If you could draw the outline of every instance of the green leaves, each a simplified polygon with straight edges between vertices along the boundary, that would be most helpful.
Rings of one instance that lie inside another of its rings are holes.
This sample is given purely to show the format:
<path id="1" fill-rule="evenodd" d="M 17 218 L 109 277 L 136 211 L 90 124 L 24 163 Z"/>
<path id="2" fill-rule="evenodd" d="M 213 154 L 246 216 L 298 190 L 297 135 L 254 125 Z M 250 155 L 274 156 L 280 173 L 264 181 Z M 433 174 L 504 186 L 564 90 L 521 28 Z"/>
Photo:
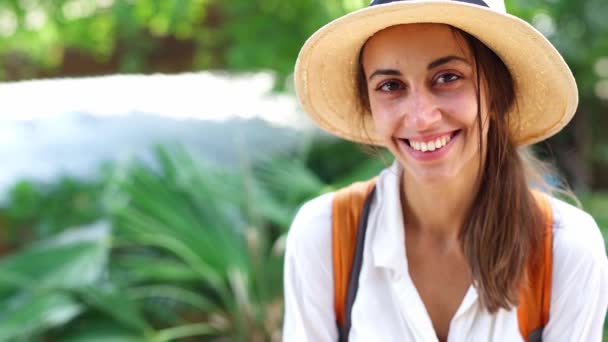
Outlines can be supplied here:
<path id="1" fill-rule="evenodd" d="M 233 267 L 244 268 L 246 263 L 246 250 L 240 232 L 246 223 L 239 213 L 239 201 L 229 189 L 230 177 L 224 177 L 221 173 L 197 167 L 195 162 L 182 151 L 174 151 L 172 155 L 163 150 L 157 150 L 160 171 L 156 171 L 137 163 L 131 167 L 126 178 L 115 180 L 119 183 L 114 187 L 121 190 L 113 195 L 126 199 L 124 207 L 116 207 L 114 213 L 117 219 L 117 225 L 127 238 L 142 244 L 159 248 L 178 257 L 214 287 L 219 288 L 228 268 Z M 225 253 L 231 254 L 231 258 L 224 258 Z"/>
<path id="2" fill-rule="evenodd" d="M 35 244 L 23 251 L 0 260 L 0 279 L 12 279 L 16 281 L 6 282 L 0 285 L 0 296 L 10 295 L 13 291 L 26 290 L 49 289 L 58 288 L 71 289 L 90 284 L 99 279 L 106 265 L 108 254 L 108 240 L 110 232 L 108 224 L 99 223 L 94 225 L 66 231 L 48 240 Z"/>
<path id="3" fill-rule="evenodd" d="M 140 335 L 134 333 L 128 329 L 118 325 L 113 321 L 105 317 L 95 316 L 91 316 L 84 319 L 77 320 L 77 324 L 73 324 L 64 332 L 60 334 L 62 342 L 145 342 L 149 341 L 144 338 Z"/>
<path id="4" fill-rule="evenodd" d="M 67 230 L 58 236 L 33 245 L 23 251 L 0 260 L 0 302 L 4 308 L 0 315 L 0 340 L 23 338 L 44 330 L 65 324 L 83 312 L 85 308 L 74 296 L 72 292 L 95 283 L 101 278 L 106 266 L 109 248 L 108 241 L 110 233 L 109 226 L 103 222 L 93 225 Z"/>
<path id="5" fill-rule="evenodd" d="M 37 184 L 23 180 L 14 185 L 8 195 L 7 205 L 0 209 L 0 215 L 6 219 L 7 223 L 6 236 L 1 242 L 5 243 L 10 247 L 21 244 L 31 238 L 42 239 L 49 238 L 55 234 L 60 232 L 68 227 L 73 227 L 100 220 L 103 216 L 101 204 L 98 198 L 102 187 L 101 182 L 85 182 L 69 178 L 62 178 L 57 180 L 52 184 Z"/>
<path id="6" fill-rule="evenodd" d="M 271 253 L 270 247 L 278 235 L 269 234 L 266 230 L 269 222 L 265 211 L 259 211 L 259 203 L 270 212 L 278 210 L 267 208 L 274 205 L 255 178 L 245 169 L 226 172 L 196 160 L 182 148 L 165 149 L 159 148 L 155 152 L 157 164 L 152 168 L 136 162 L 116 172 L 105 198 L 113 213 L 121 247 L 116 251 L 117 274 L 123 274 L 125 283 L 130 284 L 129 292 L 133 299 L 141 300 L 150 312 L 156 311 L 150 300 L 168 300 L 176 317 L 182 317 L 192 310 L 221 318 L 225 323 L 199 322 L 171 327 L 157 333 L 162 338 L 190 333 L 211 334 L 221 333 L 244 338 L 254 331 L 265 335 L 263 322 L 265 304 L 283 293 L 276 272 L 282 268 L 281 257 Z M 273 264 L 271 272 L 264 268 Z"/>
<path id="7" fill-rule="evenodd" d="M 177 62 L 184 71 L 203 69 L 228 69 L 236 71 L 269 70 L 276 72 L 280 86 L 293 69 L 295 58 L 303 42 L 315 30 L 330 20 L 349 10 L 366 6 L 366 0 L 300 1 L 285 2 L 272 0 L 234 0 L 227 2 L 207 0 L 142 0 L 134 1 L 120 0 L 108 1 L 86 0 L 56 0 L 52 1 L 15 1 L 0 3 L 0 57 L 17 55 L 27 62 L 19 64 L 19 69 L 10 71 L 9 75 L 20 78 L 29 77 L 38 73 L 56 70 L 76 51 L 81 55 L 90 56 L 90 62 L 107 62 L 112 59 L 118 62 L 112 62 L 115 72 L 159 72 L 159 63 L 151 61 L 152 57 L 183 42 L 185 47 L 181 52 L 190 55 Z M 161 69 L 167 68 L 173 61 L 162 61 Z"/>
<path id="8" fill-rule="evenodd" d="M 12 300 L 3 302 L 3 307 L 6 308 L 0 316 L 0 340 L 5 341 L 19 338 L 24 339 L 36 333 L 42 332 L 50 328 L 60 326 L 68 322 L 81 313 L 85 308 L 76 301 L 68 294 L 60 292 L 49 292 L 51 293 L 23 294 L 21 298 L 12 298 Z"/>
<path id="9" fill-rule="evenodd" d="M 107 314 L 122 325 L 143 335 L 147 332 L 152 330 L 151 326 L 147 322 L 136 307 L 135 304 L 118 289 L 111 285 L 104 287 L 99 287 L 89 286 L 79 289 L 78 293 L 83 300 L 91 306 Z"/>

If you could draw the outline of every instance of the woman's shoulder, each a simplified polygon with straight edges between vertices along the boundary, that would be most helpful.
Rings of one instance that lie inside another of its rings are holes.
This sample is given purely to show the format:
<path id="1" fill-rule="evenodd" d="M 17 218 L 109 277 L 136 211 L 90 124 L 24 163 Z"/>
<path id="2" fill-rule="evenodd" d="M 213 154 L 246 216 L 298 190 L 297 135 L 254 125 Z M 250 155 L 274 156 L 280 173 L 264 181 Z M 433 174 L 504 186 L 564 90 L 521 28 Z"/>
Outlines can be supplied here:
<path id="1" fill-rule="evenodd" d="M 549 197 L 553 213 L 553 229 L 556 236 L 564 235 L 574 241 L 590 243 L 604 250 L 603 238 L 598 226 L 593 217 L 582 209 L 575 206 L 555 197 Z"/>
<path id="2" fill-rule="evenodd" d="M 301 206 L 294 219 L 289 230 L 287 240 L 287 249 L 296 249 L 300 252 L 307 253 L 314 251 L 315 247 L 331 244 L 331 218 L 332 204 L 334 193 L 330 192 L 319 196 L 308 201 Z"/>
<path id="3" fill-rule="evenodd" d="M 604 239 L 596 222 L 592 216 L 583 210 L 564 201 L 553 197 L 549 197 L 553 213 L 553 232 L 554 236 L 553 241 L 554 258 L 559 262 L 572 261 L 583 267 L 588 266 L 593 267 L 593 264 L 606 264 L 606 249 Z"/>

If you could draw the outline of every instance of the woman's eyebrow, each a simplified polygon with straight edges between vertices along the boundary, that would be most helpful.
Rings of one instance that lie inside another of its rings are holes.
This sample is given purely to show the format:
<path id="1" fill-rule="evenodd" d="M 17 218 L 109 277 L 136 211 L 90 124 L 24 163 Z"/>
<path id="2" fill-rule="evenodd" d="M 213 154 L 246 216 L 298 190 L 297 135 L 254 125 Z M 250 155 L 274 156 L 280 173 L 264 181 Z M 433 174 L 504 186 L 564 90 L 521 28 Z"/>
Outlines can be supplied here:
<path id="1" fill-rule="evenodd" d="M 377 69 L 369 76 L 368 80 L 371 80 L 374 76 L 381 75 L 398 76 L 402 76 L 402 74 L 399 70 L 391 69 Z"/>
<path id="2" fill-rule="evenodd" d="M 449 56 L 442 57 L 432 62 L 427 66 L 427 70 L 430 70 L 439 66 L 445 64 L 454 60 L 462 61 L 463 62 L 470 66 L 470 65 L 469 61 L 464 58 L 458 56 L 452 55 L 447 55 Z"/>
<path id="3" fill-rule="evenodd" d="M 427 69 L 428 70 L 432 69 L 437 67 L 455 60 L 463 62 L 470 66 L 470 62 L 465 58 L 453 55 L 449 55 L 444 57 L 439 58 L 428 64 Z M 369 76 L 368 81 L 374 77 L 378 75 L 401 76 L 403 75 L 399 70 L 393 69 L 377 69 Z"/>

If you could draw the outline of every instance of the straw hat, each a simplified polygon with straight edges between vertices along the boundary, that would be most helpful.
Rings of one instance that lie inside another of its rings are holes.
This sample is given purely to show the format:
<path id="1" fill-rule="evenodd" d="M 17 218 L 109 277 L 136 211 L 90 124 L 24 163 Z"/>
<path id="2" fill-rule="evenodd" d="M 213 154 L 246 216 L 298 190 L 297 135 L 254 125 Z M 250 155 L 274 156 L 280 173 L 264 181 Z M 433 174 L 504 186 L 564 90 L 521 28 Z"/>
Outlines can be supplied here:
<path id="1" fill-rule="evenodd" d="M 545 139 L 561 130 L 570 120 L 574 114 L 578 103 L 577 87 L 573 75 L 561 56 L 548 40 L 528 23 L 506 12 L 503 0 L 410 0 L 406 1 L 384 0 L 374 0 L 369 6 L 336 19 L 320 29 L 309 38 L 301 50 L 296 63 L 294 76 L 297 95 L 304 109 L 320 127 L 335 135 L 352 141 L 370 144 L 381 144 L 376 135 L 370 112 L 359 105 L 356 81 L 359 52 L 366 40 L 378 31 L 393 25 L 413 23 L 439 23 L 451 25 L 473 35 L 490 48 L 502 59 L 513 76 L 517 104 L 509 114 L 517 118 L 513 133 L 519 145 L 531 144 Z M 362 115 L 365 127 L 360 126 Z"/>

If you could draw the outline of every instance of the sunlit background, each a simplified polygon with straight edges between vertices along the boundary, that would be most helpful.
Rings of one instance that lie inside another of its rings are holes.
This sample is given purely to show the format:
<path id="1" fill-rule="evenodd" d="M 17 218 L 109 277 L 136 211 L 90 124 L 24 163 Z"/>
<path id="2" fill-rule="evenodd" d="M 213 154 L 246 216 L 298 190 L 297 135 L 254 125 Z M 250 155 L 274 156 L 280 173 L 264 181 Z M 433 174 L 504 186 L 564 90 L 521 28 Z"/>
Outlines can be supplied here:
<path id="1" fill-rule="evenodd" d="M 387 155 L 366 153 L 358 146 L 329 137 L 315 129 L 298 106 L 293 93 L 291 75 L 298 50 L 309 35 L 332 18 L 367 5 L 367 0 L 0 0 L 0 155 L 3 161 L 0 180 L 0 341 L 278 341 L 282 322 L 282 262 L 285 234 L 298 207 L 306 200 L 352 182 L 370 177 L 391 162 Z M 608 25 L 608 3 L 604 0 L 507 0 L 507 9 L 535 26 L 556 45 L 574 72 L 579 87 L 580 103 L 577 115 L 562 133 L 535 148 L 539 154 L 553 163 L 606 234 L 608 226 Z"/>

